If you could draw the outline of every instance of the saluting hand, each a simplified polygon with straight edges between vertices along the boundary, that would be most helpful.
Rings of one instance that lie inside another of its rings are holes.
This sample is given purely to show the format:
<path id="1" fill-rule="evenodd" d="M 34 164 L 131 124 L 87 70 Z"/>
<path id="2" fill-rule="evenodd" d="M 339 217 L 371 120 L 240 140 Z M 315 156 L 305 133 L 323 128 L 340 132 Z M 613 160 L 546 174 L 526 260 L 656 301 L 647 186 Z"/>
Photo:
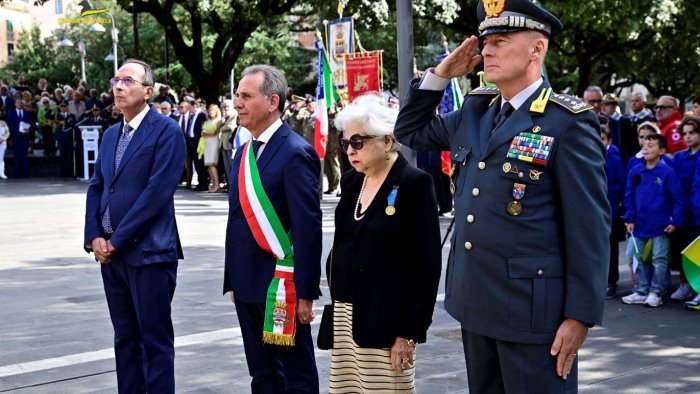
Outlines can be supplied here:
<path id="1" fill-rule="evenodd" d="M 556 334 L 554 341 L 551 348 L 551 356 L 557 356 L 557 375 L 566 380 L 571 370 L 575 359 L 580 348 L 583 344 L 587 335 L 588 329 L 584 324 L 577 320 L 573 319 L 565 319 L 559 327 Z"/>
<path id="2" fill-rule="evenodd" d="M 482 60 L 482 56 L 477 54 L 477 50 L 479 45 L 479 39 L 475 36 L 471 36 L 463 41 L 463 43 L 449 55 L 434 69 L 434 73 L 438 76 L 446 79 L 450 79 L 462 76 L 472 71 Z"/>

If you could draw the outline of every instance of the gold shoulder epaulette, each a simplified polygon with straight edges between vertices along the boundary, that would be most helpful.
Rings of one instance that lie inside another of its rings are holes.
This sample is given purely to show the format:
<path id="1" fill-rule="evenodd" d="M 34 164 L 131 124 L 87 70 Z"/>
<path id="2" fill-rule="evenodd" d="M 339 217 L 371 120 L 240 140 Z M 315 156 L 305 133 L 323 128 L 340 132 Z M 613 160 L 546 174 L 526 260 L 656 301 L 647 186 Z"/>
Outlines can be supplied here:
<path id="1" fill-rule="evenodd" d="M 467 94 L 470 95 L 496 95 L 500 93 L 500 92 L 497 87 L 493 86 L 482 86 L 480 87 L 472 90 Z"/>
<path id="2" fill-rule="evenodd" d="M 584 112 L 588 110 L 592 109 L 592 107 L 579 99 L 572 96 L 567 95 L 563 94 L 551 94 L 549 100 L 560 105 L 565 108 L 571 112 L 576 114 Z"/>

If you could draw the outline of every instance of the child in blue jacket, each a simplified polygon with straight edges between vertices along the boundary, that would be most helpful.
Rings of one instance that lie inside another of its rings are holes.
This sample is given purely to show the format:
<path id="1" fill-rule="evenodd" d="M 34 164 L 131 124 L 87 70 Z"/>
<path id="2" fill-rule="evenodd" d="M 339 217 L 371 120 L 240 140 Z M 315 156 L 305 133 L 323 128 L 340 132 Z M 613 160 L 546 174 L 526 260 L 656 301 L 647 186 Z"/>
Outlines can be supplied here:
<path id="1" fill-rule="evenodd" d="M 665 292 L 664 285 L 668 269 L 669 235 L 677 230 L 683 223 L 686 199 L 679 181 L 672 168 L 664 163 L 661 158 L 665 152 L 667 142 L 661 134 L 649 135 L 642 151 L 646 164 L 633 167 L 628 176 L 624 201 L 626 209 L 624 219 L 627 224 L 627 231 L 633 236 L 628 244 L 627 255 L 631 262 L 636 251 L 641 252 L 648 240 L 651 240 L 653 275 L 650 284 L 640 263 L 635 272 L 634 292 L 621 300 L 627 304 L 643 304 L 650 307 L 657 307 L 662 304 L 661 295 Z"/>

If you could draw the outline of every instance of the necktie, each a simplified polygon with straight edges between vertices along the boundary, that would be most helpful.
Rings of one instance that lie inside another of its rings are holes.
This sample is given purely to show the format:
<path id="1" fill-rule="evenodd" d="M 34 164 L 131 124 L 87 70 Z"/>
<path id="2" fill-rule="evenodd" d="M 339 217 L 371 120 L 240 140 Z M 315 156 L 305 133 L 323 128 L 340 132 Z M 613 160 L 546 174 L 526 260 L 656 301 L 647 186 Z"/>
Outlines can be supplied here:
<path id="1" fill-rule="evenodd" d="M 501 109 L 501 110 L 494 119 L 493 123 L 494 126 L 491 132 L 493 134 L 495 130 L 501 126 L 514 110 L 513 106 L 508 102 L 506 102 Z"/>
<path id="2" fill-rule="evenodd" d="M 260 148 L 264 143 L 263 141 L 255 140 L 252 141 L 253 147 L 253 152 L 254 156 L 256 159 L 257 161 L 258 156 L 258 152 Z"/>
<path id="3" fill-rule="evenodd" d="M 132 137 L 130 134 L 131 128 L 128 124 L 125 124 L 123 131 L 118 142 L 117 148 L 115 156 L 115 173 L 117 169 Z M 109 202 L 102 218 L 102 225 L 104 233 L 109 234 L 114 231 L 111 224 Z"/>

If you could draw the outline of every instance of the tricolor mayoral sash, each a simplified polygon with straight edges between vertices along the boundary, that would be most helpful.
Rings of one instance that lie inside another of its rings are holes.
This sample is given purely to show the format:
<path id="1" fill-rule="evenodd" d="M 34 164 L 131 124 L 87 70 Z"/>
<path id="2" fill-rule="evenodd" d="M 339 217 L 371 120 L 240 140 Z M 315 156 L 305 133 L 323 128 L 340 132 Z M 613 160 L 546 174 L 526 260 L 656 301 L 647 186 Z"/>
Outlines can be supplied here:
<path id="1" fill-rule="evenodd" d="M 274 276 L 267 291 L 266 304 L 263 332 L 263 342 L 278 345 L 293 346 L 295 342 L 296 322 L 296 294 L 294 282 L 294 262 L 291 241 L 291 236 L 286 233 L 276 212 L 262 185 L 259 172 L 253 152 L 252 139 L 246 143 L 240 165 L 238 178 L 239 196 L 241 206 L 247 222 L 258 245 L 264 250 L 271 253 L 276 259 L 276 266 Z"/>

